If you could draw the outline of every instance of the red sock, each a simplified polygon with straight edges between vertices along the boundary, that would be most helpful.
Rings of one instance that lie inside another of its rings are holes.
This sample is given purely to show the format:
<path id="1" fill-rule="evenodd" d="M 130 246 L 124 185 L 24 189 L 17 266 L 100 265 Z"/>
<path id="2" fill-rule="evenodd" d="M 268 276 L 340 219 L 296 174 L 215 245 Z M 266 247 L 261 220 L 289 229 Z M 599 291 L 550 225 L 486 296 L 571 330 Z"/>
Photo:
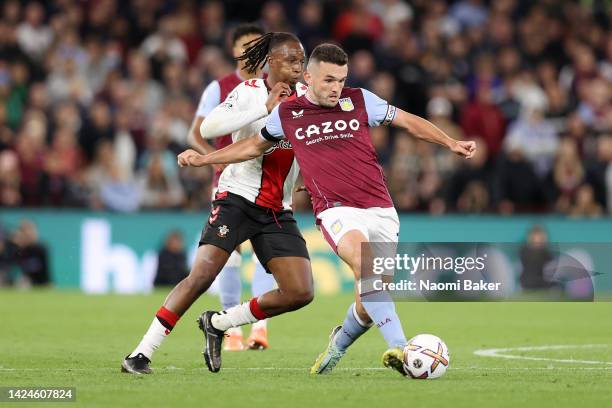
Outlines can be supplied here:
<path id="1" fill-rule="evenodd" d="M 268 317 L 266 313 L 261 309 L 257 302 L 257 298 L 255 297 L 250 300 L 249 305 L 250 310 L 253 316 L 259 320 L 262 320 L 267 318 Z"/>
<path id="2" fill-rule="evenodd" d="M 162 305 L 158 311 L 157 310 L 156 317 L 160 322 L 166 329 L 166 335 L 173 329 L 177 322 L 181 317 L 163 306 Z"/>

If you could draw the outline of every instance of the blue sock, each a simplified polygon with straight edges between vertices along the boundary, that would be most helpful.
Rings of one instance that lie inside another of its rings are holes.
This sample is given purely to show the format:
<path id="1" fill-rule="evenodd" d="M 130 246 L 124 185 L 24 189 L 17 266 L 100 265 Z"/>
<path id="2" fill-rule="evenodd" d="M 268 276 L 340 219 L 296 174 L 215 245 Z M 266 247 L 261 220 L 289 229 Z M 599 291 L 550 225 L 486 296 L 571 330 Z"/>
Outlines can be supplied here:
<path id="1" fill-rule="evenodd" d="M 372 326 L 372 323 L 368 324 L 360 320 L 355 309 L 355 303 L 352 303 L 349 307 L 341 328 L 335 336 L 334 341 L 337 347 L 342 351 L 344 351 Z"/>
<path id="2" fill-rule="evenodd" d="M 220 273 L 218 277 L 219 281 L 220 297 L 221 303 L 223 310 L 227 310 L 229 308 L 240 304 L 241 296 L 241 285 L 240 268 L 235 266 L 225 266 Z"/>
<path id="3" fill-rule="evenodd" d="M 267 273 L 263 265 L 259 261 L 256 256 L 253 256 L 253 261 L 255 264 L 255 271 L 253 276 L 252 285 L 252 297 L 258 297 L 261 295 L 274 289 L 276 282 L 272 274 Z"/>
<path id="4" fill-rule="evenodd" d="M 404 347 L 407 342 L 400 320 L 396 312 L 394 304 L 387 292 L 377 292 L 366 295 L 362 295 L 362 303 L 366 311 L 375 325 L 379 328 L 389 348 L 396 347 Z"/>

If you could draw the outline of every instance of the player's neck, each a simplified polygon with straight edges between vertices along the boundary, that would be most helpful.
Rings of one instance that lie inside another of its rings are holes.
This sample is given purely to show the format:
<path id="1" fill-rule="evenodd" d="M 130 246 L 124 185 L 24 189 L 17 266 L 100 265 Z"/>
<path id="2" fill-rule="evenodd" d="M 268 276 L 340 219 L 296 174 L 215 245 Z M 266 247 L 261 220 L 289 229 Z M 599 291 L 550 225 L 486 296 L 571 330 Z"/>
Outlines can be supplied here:
<path id="1" fill-rule="evenodd" d="M 269 87 L 272 88 L 274 87 L 276 83 L 281 82 L 273 72 L 269 72 L 268 76 L 267 76 L 266 80 L 265 80 Z"/>
<path id="2" fill-rule="evenodd" d="M 320 106 L 320 105 L 316 100 L 313 94 L 312 95 L 312 90 L 309 86 L 308 89 L 305 95 L 305 98 L 311 103 L 315 105 Z"/>

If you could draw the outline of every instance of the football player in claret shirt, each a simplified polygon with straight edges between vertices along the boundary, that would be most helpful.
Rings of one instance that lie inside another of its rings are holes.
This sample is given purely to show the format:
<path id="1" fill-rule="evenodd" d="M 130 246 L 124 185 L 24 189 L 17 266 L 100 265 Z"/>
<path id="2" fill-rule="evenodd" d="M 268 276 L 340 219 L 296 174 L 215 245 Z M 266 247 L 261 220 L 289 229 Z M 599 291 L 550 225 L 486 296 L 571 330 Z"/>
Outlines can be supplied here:
<path id="1" fill-rule="evenodd" d="M 221 177 L 218 191 L 202 235 L 194 264 L 189 275 L 172 290 L 157 313 L 149 329 L 136 349 L 123 361 L 122 368 L 126 372 L 143 374 L 151 372 L 150 363 L 151 356 L 171 331 L 179 319 L 198 297 L 208 289 L 236 247 L 246 240 L 250 240 L 254 250 L 261 262 L 274 277 L 279 287 L 221 312 L 206 311 L 197 319 L 205 338 L 204 359 L 210 371 L 217 372 L 221 369 L 221 349 L 225 332 L 230 328 L 237 327 L 301 308 L 312 301 L 314 294 L 311 266 L 306 246 L 290 208 L 292 191 L 298 172 L 292 149 L 287 142 L 268 150 L 263 158 L 255 157 L 252 161 L 226 167 Z M 267 33 L 250 44 L 244 54 L 247 70 L 255 71 L 267 63 L 269 67 L 268 79 L 252 79 L 244 82 L 228 95 L 223 104 L 213 110 L 201 125 L 202 130 L 209 136 L 233 131 L 234 140 L 250 134 L 263 126 L 270 111 L 283 99 L 291 99 L 306 91 L 306 86 L 296 84 L 302 75 L 305 58 L 303 47 L 297 37 L 289 33 Z M 188 150 L 181 155 L 199 154 L 193 150 Z"/>
<path id="2" fill-rule="evenodd" d="M 405 375 L 402 360 L 406 339 L 393 302 L 387 292 L 371 290 L 360 291 L 362 259 L 370 259 L 373 250 L 370 242 L 398 243 L 399 220 L 387 188 L 385 178 L 370 137 L 369 127 L 390 124 L 404 129 L 414 137 L 441 145 L 466 158 L 472 158 L 477 145 L 472 141 L 456 141 L 426 120 L 403 111 L 365 89 L 344 87 L 348 71 L 348 57 L 340 47 L 332 44 L 321 44 L 312 51 L 304 77 L 309 87 L 305 95 L 280 104 L 272 111 L 260 133 L 206 156 L 195 153 L 178 157 L 185 165 L 196 166 L 239 162 L 257 157 L 283 139 L 290 141 L 301 170 L 305 185 L 312 198 L 315 217 L 325 238 L 334 250 L 351 268 L 355 277 L 356 300 L 348 309 L 344 322 L 332 330 L 328 347 L 317 359 L 310 371 L 314 374 L 330 373 L 350 345 L 373 325 L 377 326 L 389 346 L 383 355 L 383 363 Z M 371 269 L 371 263 L 364 261 L 364 265 Z"/>
<path id="3" fill-rule="evenodd" d="M 214 142 L 214 147 L 200 136 L 200 126 L 215 108 L 219 106 L 236 87 L 246 81 L 253 79 L 262 78 L 262 68 L 250 70 L 246 67 L 247 61 L 238 59 L 245 51 L 248 43 L 261 37 L 265 33 L 259 26 L 252 24 L 239 24 L 232 33 L 232 52 L 236 62 L 236 69 L 231 73 L 211 82 L 202 93 L 189 134 L 189 141 L 192 147 L 203 153 L 208 153 L 226 146 L 232 143 L 232 133 L 234 129 L 230 129 L 225 133 L 215 135 Z M 233 253 L 217 278 L 219 285 L 219 292 L 222 308 L 227 309 L 240 303 L 242 287 L 240 273 L 242 258 L 237 248 Z M 255 270 L 252 281 L 252 296 L 258 296 L 272 289 L 275 285 L 275 281 L 254 255 Z M 267 320 L 265 319 L 253 324 L 250 335 L 246 343 L 249 349 L 264 349 L 268 347 Z M 245 350 L 241 327 L 228 330 L 224 342 L 224 350 L 231 351 Z M 218 166 L 214 169 L 213 186 L 213 199 L 217 189 L 223 166 Z"/>

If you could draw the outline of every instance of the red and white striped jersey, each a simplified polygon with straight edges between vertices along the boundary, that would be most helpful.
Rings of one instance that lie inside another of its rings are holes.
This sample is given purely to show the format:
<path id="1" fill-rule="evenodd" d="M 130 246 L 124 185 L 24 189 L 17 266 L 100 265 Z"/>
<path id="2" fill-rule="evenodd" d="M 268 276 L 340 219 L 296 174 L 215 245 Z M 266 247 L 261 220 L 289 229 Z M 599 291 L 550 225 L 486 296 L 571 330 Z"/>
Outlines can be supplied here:
<path id="1" fill-rule="evenodd" d="M 218 192 L 228 191 L 237 194 L 258 205 L 276 210 L 291 208 L 292 193 L 299 171 L 299 167 L 295 159 L 290 141 L 282 140 L 261 156 L 241 163 L 230 164 L 224 169 L 219 181 Z M 234 89 L 221 104 L 217 107 L 206 117 L 201 126 L 202 137 L 209 138 L 232 131 L 233 142 L 253 136 L 264 126 L 268 115 L 266 104 L 269 93 L 267 82 L 263 79 L 251 79 L 243 82 Z M 292 99 L 305 93 L 307 89 L 305 85 L 298 83 L 295 92 L 287 99 Z"/>

